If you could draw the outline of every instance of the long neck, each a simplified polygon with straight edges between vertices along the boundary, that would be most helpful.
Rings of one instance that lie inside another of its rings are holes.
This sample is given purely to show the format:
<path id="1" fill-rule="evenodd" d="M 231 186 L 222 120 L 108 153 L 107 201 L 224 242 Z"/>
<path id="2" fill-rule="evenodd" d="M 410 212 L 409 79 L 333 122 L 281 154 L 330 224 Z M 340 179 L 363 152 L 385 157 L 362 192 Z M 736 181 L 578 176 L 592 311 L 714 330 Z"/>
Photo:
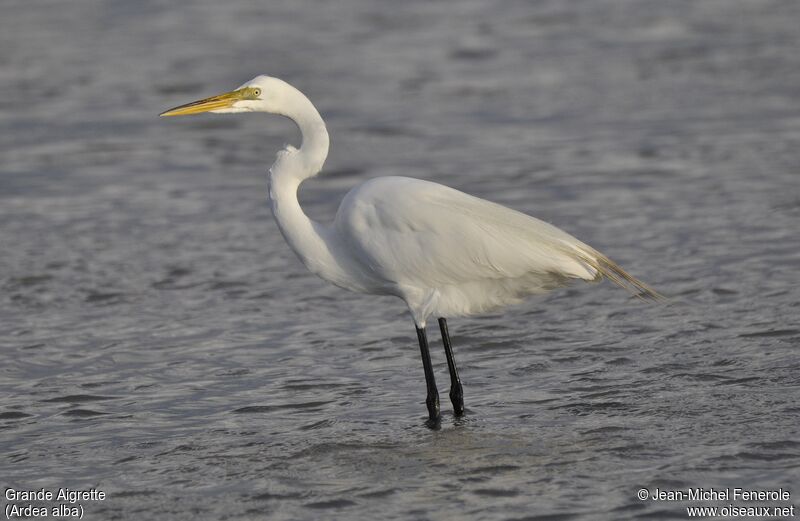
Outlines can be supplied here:
<path id="1" fill-rule="evenodd" d="M 290 147 L 278 153 L 278 157 L 270 170 L 269 185 L 269 194 L 273 213 L 285 240 L 309 269 L 320 276 L 335 283 L 346 279 L 343 268 L 340 264 L 341 258 L 335 254 L 336 241 L 332 237 L 333 233 L 328 226 L 313 221 L 302 211 L 297 196 L 298 188 L 303 181 L 318 174 L 327 156 L 329 145 L 329 137 L 323 120 L 311 102 L 300 92 L 293 89 L 288 93 L 281 114 L 295 121 L 302 135 L 302 145 L 298 150 Z"/>
<path id="2" fill-rule="evenodd" d="M 292 88 L 287 97 L 282 114 L 295 122 L 301 132 L 302 138 L 301 148 L 297 151 L 296 158 L 301 162 L 295 166 L 290 175 L 299 179 L 298 183 L 319 173 L 327 157 L 329 148 L 329 136 L 324 121 L 312 103 L 300 92 Z M 278 165 L 277 160 L 273 168 Z"/>

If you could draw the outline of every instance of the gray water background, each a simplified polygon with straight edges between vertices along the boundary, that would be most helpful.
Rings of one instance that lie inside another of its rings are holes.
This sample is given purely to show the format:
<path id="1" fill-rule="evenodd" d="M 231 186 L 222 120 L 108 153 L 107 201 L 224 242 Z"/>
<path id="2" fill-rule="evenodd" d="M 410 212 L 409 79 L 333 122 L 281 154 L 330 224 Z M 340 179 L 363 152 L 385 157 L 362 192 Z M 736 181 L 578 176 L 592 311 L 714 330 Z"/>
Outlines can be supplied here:
<path id="1" fill-rule="evenodd" d="M 786 488 L 800 507 L 800 375 L 798 318 L 800 254 L 800 3 L 790 0 L 542 1 L 340 2 L 3 0 L 0 14 L 0 486 L 24 490 L 95 487 L 109 494 L 104 502 L 83 502 L 86 519 L 686 519 L 685 502 L 639 501 L 638 488 Z M 549 220 L 604 252 L 673 299 L 667 306 L 644 306 L 610 284 L 578 285 L 490 316 L 449 321 L 469 413 L 461 420 L 451 416 L 444 358 L 435 327 L 429 333 L 445 413 L 440 431 L 426 428 L 423 375 L 412 322 L 400 300 L 347 293 L 309 275 L 281 238 L 266 204 L 266 173 L 277 149 L 298 137 L 289 121 L 258 115 L 159 119 L 159 111 L 229 89 L 261 73 L 282 77 L 309 95 L 328 123 L 333 145 L 324 175 L 303 187 L 300 199 L 314 218 L 330 219 L 347 189 L 371 177 L 400 174 L 434 180 Z"/>

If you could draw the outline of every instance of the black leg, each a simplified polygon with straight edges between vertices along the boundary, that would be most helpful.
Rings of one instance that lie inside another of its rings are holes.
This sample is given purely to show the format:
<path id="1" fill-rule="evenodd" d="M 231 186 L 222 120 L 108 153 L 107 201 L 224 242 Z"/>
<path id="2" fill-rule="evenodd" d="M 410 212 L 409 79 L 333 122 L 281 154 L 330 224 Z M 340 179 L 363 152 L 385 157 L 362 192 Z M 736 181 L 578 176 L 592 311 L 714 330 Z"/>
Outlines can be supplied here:
<path id="1" fill-rule="evenodd" d="M 417 327 L 417 332 L 423 364 L 427 389 L 426 405 L 429 413 L 430 421 L 434 422 L 438 422 L 440 417 L 439 397 L 431 362 L 428 344 L 425 329 Z"/>
<path id="2" fill-rule="evenodd" d="M 463 415 L 464 411 L 463 390 L 452 350 L 446 319 L 442 317 L 438 319 L 445 351 L 451 382 L 450 392 L 449 395 L 453 404 L 455 416 L 459 416 Z"/>

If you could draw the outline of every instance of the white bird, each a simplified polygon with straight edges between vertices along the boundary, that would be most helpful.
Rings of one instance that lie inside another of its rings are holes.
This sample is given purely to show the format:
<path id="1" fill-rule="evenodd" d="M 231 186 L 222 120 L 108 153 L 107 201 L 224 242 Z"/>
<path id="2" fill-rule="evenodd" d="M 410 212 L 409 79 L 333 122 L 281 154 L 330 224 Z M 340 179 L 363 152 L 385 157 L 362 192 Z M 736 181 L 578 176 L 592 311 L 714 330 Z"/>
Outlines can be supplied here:
<path id="1" fill-rule="evenodd" d="M 477 314 L 519 302 L 528 295 L 544 293 L 578 279 L 593 282 L 606 277 L 642 298 L 657 300 L 662 296 L 629 274 L 603 254 L 556 227 L 525 214 L 436 183 L 405 177 L 380 177 L 361 183 L 344 196 L 332 224 L 316 223 L 304 213 L 296 197 L 301 182 L 320 173 L 329 149 L 329 136 L 323 119 L 307 97 L 286 82 L 269 76 L 258 76 L 235 90 L 170 109 L 160 116 L 175 116 L 207 112 L 218 113 L 264 112 L 288 117 L 296 123 L 303 137 L 300 149 L 289 146 L 279 152 L 270 170 L 269 193 L 273 214 L 286 241 L 309 270 L 339 287 L 362 293 L 397 296 L 405 301 L 416 325 L 427 387 L 426 404 L 431 422 L 439 422 L 439 398 L 430 358 L 425 328 L 428 317 L 438 317 L 451 379 L 450 395 L 456 416 L 464 413 L 462 387 L 451 348 L 446 318 Z"/>

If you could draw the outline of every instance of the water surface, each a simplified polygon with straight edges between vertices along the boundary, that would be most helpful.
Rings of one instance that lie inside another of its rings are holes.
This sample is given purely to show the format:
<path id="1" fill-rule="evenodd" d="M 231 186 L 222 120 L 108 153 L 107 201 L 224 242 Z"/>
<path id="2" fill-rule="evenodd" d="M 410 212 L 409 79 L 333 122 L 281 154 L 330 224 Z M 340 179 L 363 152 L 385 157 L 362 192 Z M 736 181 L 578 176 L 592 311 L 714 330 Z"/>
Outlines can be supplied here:
<path id="1" fill-rule="evenodd" d="M 638 488 L 785 488 L 800 496 L 798 220 L 800 216 L 800 5 L 793 1 L 387 2 L 164 2 L 6 0 L 0 6 L 0 484 L 22 490 L 99 488 L 109 496 L 102 502 L 83 502 L 86 519 L 686 519 L 686 502 L 639 501 Z M 328 122 L 333 148 L 323 176 L 303 187 L 301 198 L 313 217 L 330 220 L 345 190 L 370 177 L 399 174 L 434 180 L 536 215 L 590 243 L 672 298 L 668 306 L 643 306 L 612 285 L 579 285 L 491 316 L 449 321 L 465 387 L 467 416 L 457 420 L 449 410 L 445 359 L 435 330 L 429 333 L 445 411 L 440 431 L 426 429 L 423 374 L 412 323 L 400 300 L 348 294 L 308 274 L 285 244 L 266 206 L 265 174 L 276 150 L 298 138 L 290 123 L 266 116 L 157 118 L 168 107 L 230 89 L 262 72 L 285 78 L 309 95 Z"/>

